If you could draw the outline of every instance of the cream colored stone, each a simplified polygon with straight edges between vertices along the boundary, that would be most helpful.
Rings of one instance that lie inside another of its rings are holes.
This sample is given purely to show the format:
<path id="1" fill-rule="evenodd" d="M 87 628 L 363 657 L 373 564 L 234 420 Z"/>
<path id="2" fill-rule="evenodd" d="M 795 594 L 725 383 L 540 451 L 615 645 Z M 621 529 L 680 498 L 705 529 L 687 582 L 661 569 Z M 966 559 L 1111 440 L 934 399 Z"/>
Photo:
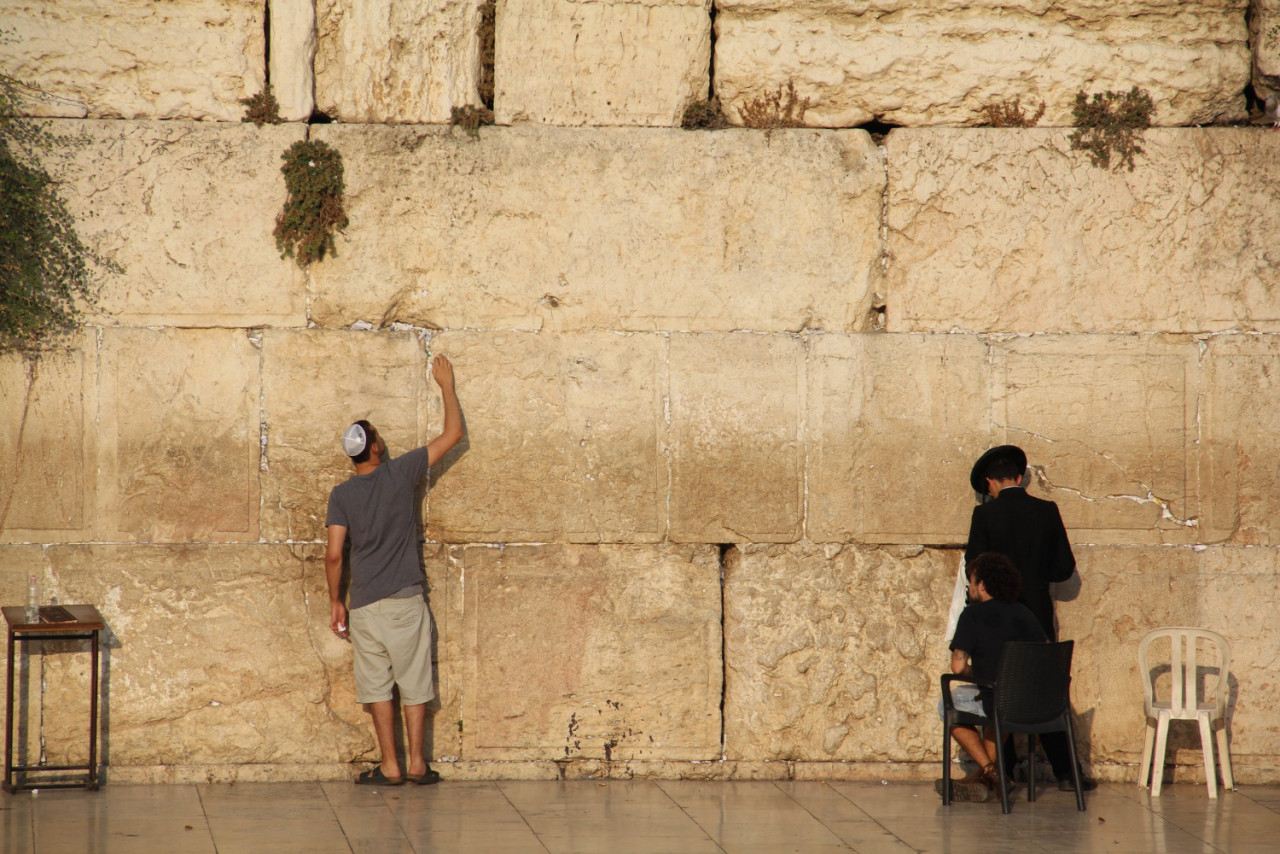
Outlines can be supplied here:
<path id="1" fill-rule="evenodd" d="M 551 0 L 505 0 L 497 9 L 495 45 L 495 110 L 499 124 L 530 122 L 563 125 L 624 125 L 679 126 L 688 103 L 707 96 L 711 54 L 711 0 Z"/>
<path id="2" fill-rule="evenodd" d="M 452 108 L 478 104 L 480 0 L 315 0 L 318 50 L 315 56 L 315 87 L 317 108 L 334 119 L 349 122 L 449 122 Z"/>
<path id="3" fill-rule="evenodd" d="M 1253 47 L 1253 71 L 1252 82 L 1255 92 L 1263 97 L 1267 94 L 1280 93 L 1280 0 L 1252 0 L 1249 22 L 1250 36 Z"/>
<path id="4" fill-rule="evenodd" d="M 96 361 L 93 338 L 78 335 L 67 349 L 42 353 L 37 361 L 11 353 L 0 357 L 0 443 L 0 542 L 84 539 L 93 527 L 97 474 L 96 457 L 97 431 L 92 422 L 96 412 Z M 5 602 L 26 601 L 19 597 Z"/>
<path id="5" fill-rule="evenodd" d="M 809 448 L 806 533 L 814 542 L 964 543 L 974 497 L 967 478 L 972 463 L 990 444 L 990 369 L 986 344 L 975 336 L 865 335 L 825 335 L 810 337 L 806 425 Z"/>
<path id="6" fill-rule="evenodd" d="M 1136 764 L 1141 758 L 1143 725 L 1141 680 L 1137 665 L 1137 647 L 1145 632 L 1163 626 L 1200 626 L 1222 633 L 1233 647 L 1230 676 L 1229 729 L 1233 765 L 1247 770 L 1267 763 L 1280 730 L 1274 711 L 1280 698 L 1274 678 L 1276 641 L 1274 613 L 1280 602 L 1280 567 L 1273 549 L 1215 547 L 1203 551 L 1180 548 L 1078 548 L 1083 585 L 1078 601 L 1058 605 L 1061 636 L 1075 640 L 1072 701 L 1094 761 Z M 1172 734 L 1168 762 L 1194 766 L 1202 763 L 1198 734 L 1192 726 Z M 1188 768 L 1176 770 L 1174 780 L 1187 780 Z"/>
<path id="7" fill-rule="evenodd" d="M 49 591 L 64 602 L 97 604 L 107 624 L 103 690 L 105 706 L 110 712 L 107 746 L 111 765 L 289 763 L 327 762 L 351 757 L 372 741 L 367 724 L 355 725 L 332 713 L 330 673 L 322 661 L 327 649 L 348 647 L 310 615 L 307 607 L 324 575 L 319 547 L 239 545 L 54 546 L 47 551 L 53 581 Z M 61 712 L 77 694 L 87 696 L 87 668 L 71 663 L 79 657 L 61 656 L 47 664 L 44 726 L 51 756 L 73 756 L 77 745 L 83 750 L 82 717 Z"/>
<path id="8" fill-rule="evenodd" d="M 804 508 L 803 488 L 805 460 L 800 428 L 804 404 L 804 355 L 802 342 L 794 335 L 710 334 L 670 336 L 670 390 L 671 452 L 670 539 L 679 542 L 793 542 L 802 536 Z"/>
<path id="9" fill-rule="evenodd" d="M 851 330 L 864 324 L 869 292 L 880 271 L 880 222 L 884 186 L 883 155 L 863 132 L 696 133 L 674 130 L 483 128 L 476 142 L 457 129 L 316 126 L 311 133 L 346 153 L 346 187 L 351 224 L 338 241 L 339 256 L 311 266 L 312 320 L 322 326 L 344 326 L 361 319 L 381 326 L 396 320 L 429 327 L 578 330 Z"/>
<path id="10" fill-rule="evenodd" d="M 430 438 L 426 430 L 427 395 L 439 393 L 428 389 L 427 359 L 422 343 L 411 333 L 337 332 L 267 330 L 263 336 L 263 409 L 267 432 L 263 486 L 263 536 L 270 540 L 323 540 L 328 496 L 333 486 L 355 473 L 339 442 L 343 430 L 356 419 L 368 418 L 396 456 L 421 445 Z"/>
<path id="11" fill-rule="evenodd" d="M 662 402 L 667 389 L 667 340 L 662 336 L 601 333 L 536 334 L 515 332 L 459 333 L 440 334 L 432 343 L 433 352 L 447 353 L 454 364 L 467 430 L 464 447 L 445 468 L 429 499 L 432 534 L 453 542 L 498 541 L 651 542 L 662 540 L 666 530 L 668 479 Z"/>
<path id="12" fill-rule="evenodd" d="M 1012 443 L 1024 448 L 1035 476 L 1031 493 L 1057 501 L 1072 541 L 1106 543 L 1197 542 L 1200 536 L 1198 517 L 1203 479 L 1199 476 L 1197 448 L 1198 351 L 1195 342 L 1131 336 L 1039 336 L 999 342 L 994 349 L 992 406 L 995 444 Z"/>
<path id="13" fill-rule="evenodd" d="M 260 434 L 258 347 L 242 330 L 110 328 L 101 333 L 101 406 L 94 425 L 99 445 L 97 511 L 102 539 L 110 541 L 199 542 L 258 541 Z"/>
<path id="14" fill-rule="evenodd" d="M 469 683 L 464 695 L 463 759 L 715 759 L 720 753 L 721 643 L 719 569 L 715 547 L 705 546 L 549 546 L 469 547 L 464 550 Z"/>
<path id="15" fill-rule="evenodd" d="M 942 636 L 959 556 L 957 551 L 881 548 L 877 549 L 802 544 L 790 546 L 745 546 L 731 551 L 725 567 L 725 691 L 724 720 L 727 758 L 733 760 L 914 761 L 938 751 L 939 724 L 935 708 L 946 655 Z"/>
<path id="16" fill-rule="evenodd" d="M 265 70 L 264 3 L 259 0 L 182 0 L 160 3 L 145 0 L 0 0 L 0 17 L 12 41 L 5 45 L 0 71 L 43 91 L 31 104 L 33 115 L 139 119 L 206 119 L 238 122 L 245 111 L 239 101 L 262 90 Z"/>
<path id="17" fill-rule="evenodd" d="M 1280 136 L 1246 128 L 1148 131 L 1134 171 L 1107 171 L 1091 166 L 1086 152 L 1071 152 L 1066 130 L 894 131 L 888 138 L 890 172 L 887 324 L 890 331 L 1115 332 L 1191 332 L 1245 329 L 1280 330 L 1280 312 L 1274 294 L 1280 286 L 1280 266 L 1274 262 L 1274 236 L 1280 232 Z"/>
<path id="18" fill-rule="evenodd" d="M 810 103 L 803 120 L 812 126 L 849 127 L 875 120 L 908 127 L 985 123 L 982 107 L 1018 97 L 1033 112 L 1041 101 L 1047 105 L 1042 125 L 1071 126 L 1075 93 L 1143 88 L 1153 95 L 1157 125 L 1180 126 L 1243 118 L 1250 59 L 1245 14 L 1248 0 L 1138 0 L 1107 4 L 1092 0 L 987 0 L 942 6 L 899 0 L 717 0 L 715 86 L 730 115 L 737 115 L 744 105 L 790 82 Z"/>
<path id="19" fill-rule="evenodd" d="M 184 122 L 61 121 L 51 122 L 51 129 L 76 141 L 60 156 L 49 159 L 49 171 L 65 184 L 60 187 L 86 244 L 124 269 L 119 274 L 99 270 L 100 300 L 90 319 L 104 323 L 200 326 L 303 325 L 306 321 L 302 276 L 292 261 L 282 259 L 271 234 L 285 198 L 280 155 L 306 132 L 301 126 L 212 125 Z"/>
<path id="20" fill-rule="evenodd" d="M 1206 494 L 1206 539 L 1221 539 L 1242 545 L 1280 546 L 1280 529 L 1277 524 L 1280 503 L 1276 485 L 1280 483 L 1280 447 L 1275 428 L 1275 414 L 1280 403 L 1280 341 L 1272 336 L 1220 336 L 1209 340 L 1202 414 L 1202 440 L 1206 448 L 1201 477 L 1215 488 Z"/>
<path id="21" fill-rule="evenodd" d="M 270 19 L 270 44 L 269 67 L 272 90 L 279 104 L 281 118 L 287 121 L 304 121 L 310 118 L 315 108 L 315 78 L 314 65 L 317 49 L 316 15 L 315 0 L 274 0 L 267 6 Z"/>

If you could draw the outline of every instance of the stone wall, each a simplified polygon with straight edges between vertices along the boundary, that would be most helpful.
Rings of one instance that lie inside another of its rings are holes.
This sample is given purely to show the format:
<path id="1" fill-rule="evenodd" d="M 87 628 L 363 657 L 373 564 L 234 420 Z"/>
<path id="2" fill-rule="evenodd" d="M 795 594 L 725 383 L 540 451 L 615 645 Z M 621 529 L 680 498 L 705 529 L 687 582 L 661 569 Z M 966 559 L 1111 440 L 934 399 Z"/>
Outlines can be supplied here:
<path id="1" fill-rule="evenodd" d="M 1216 627 L 1233 641 L 1232 752 L 1239 781 L 1280 781 L 1274 666 L 1280 586 L 1275 411 L 1280 401 L 1280 133 L 1249 127 L 1177 127 L 1244 115 L 1251 31 L 1274 10 L 1265 3 L 1134 4 L 984 3 L 930 15 L 895 3 L 769 2 L 672 2 L 497 4 L 495 126 L 472 136 L 443 124 L 454 106 L 477 103 L 480 4 L 271 3 L 271 78 L 288 120 L 324 111 L 335 124 L 243 125 L 238 101 L 266 80 L 261 5 L 179 3 L 167 19 L 139 17 L 120 32 L 206 39 L 202 90 L 151 91 L 173 57 L 134 49 L 131 75 L 100 71 L 123 34 L 89 50 L 86 8 L 110 22 L 134 8 L 0 1 L 22 38 L 6 46 L 0 70 L 29 77 L 52 94 L 31 107 L 75 143 L 49 159 L 90 243 L 120 265 L 68 347 L 39 357 L 0 356 L 0 601 L 20 603 L 33 573 L 47 597 L 98 604 L 107 619 L 104 757 L 111 780 L 338 779 L 376 753 L 367 717 L 354 702 L 349 646 L 330 634 L 322 558 L 325 496 L 350 470 L 336 439 L 350 419 L 370 417 L 397 454 L 434 436 L 442 415 L 428 354 L 447 353 L 456 367 L 468 438 L 434 471 L 424 505 L 423 559 L 437 628 L 438 701 L 431 717 L 430 754 L 447 777 L 927 778 L 938 762 L 937 676 L 945 667 L 944 621 L 972 504 L 968 466 L 989 445 L 1016 441 L 1030 453 L 1036 493 L 1057 500 L 1076 547 L 1082 584 L 1057 606 L 1063 636 L 1077 639 L 1074 701 L 1094 768 L 1104 779 L 1135 779 L 1142 729 L 1135 646 L 1145 630 L 1170 623 Z M 350 220 L 333 256 L 303 272 L 278 254 L 270 233 L 284 197 L 279 154 L 308 135 L 343 153 Z M 1125 88 L 1137 82 L 1158 96 L 1157 120 L 1132 171 L 1100 171 L 1060 130 L 1077 88 Z M 19 754 L 78 759 L 88 671 L 82 659 L 50 644 L 18 673 L 25 718 L 38 730 Z M 788 79 L 812 102 L 805 129 L 693 131 L 673 129 L 688 101 L 717 91 L 728 109 Z M 1048 103 L 1042 129 L 968 128 L 981 104 L 1020 93 Z M 981 63 L 991 50 L 1037 63 L 1000 39 L 1037 44 L 1059 64 L 988 74 L 989 92 L 940 69 Z M 1199 744 L 1189 733 L 1172 740 L 1178 779 L 1195 779 Z M 849 127 L 873 117 L 904 126 L 883 138 Z M 1254 89 L 1266 92 L 1265 56 L 1254 54 Z"/>

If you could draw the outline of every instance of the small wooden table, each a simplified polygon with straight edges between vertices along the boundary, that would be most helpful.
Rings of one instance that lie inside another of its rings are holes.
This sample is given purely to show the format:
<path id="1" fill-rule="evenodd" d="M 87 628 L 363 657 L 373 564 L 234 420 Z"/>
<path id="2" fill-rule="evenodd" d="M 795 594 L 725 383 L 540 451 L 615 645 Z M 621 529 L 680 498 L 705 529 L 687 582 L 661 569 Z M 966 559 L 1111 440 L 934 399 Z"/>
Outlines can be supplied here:
<path id="1" fill-rule="evenodd" d="M 23 606 L 5 606 L 2 610 L 8 629 L 8 664 L 6 678 L 6 718 L 4 773 L 2 788 L 8 792 L 38 788 L 80 788 L 97 789 L 97 750 L 99 663 L 100 632 L 106 627 L 98 609 L 91 605 L 65 605 L 74 618 L 73 622 L 51 623 L 27 623 Z M 71 640 L 86 639 L 91 641 L 92 658 L 88 765 L 13 765 L 13 759 L 15 649 L 19 643 L 46 640 Z M 30 782 L 26 772 L 78 771 L 87 771 L 85 782 Z M 20 785 L 14 783 L 15 773 L 23 773 L 24 779 Z"/>

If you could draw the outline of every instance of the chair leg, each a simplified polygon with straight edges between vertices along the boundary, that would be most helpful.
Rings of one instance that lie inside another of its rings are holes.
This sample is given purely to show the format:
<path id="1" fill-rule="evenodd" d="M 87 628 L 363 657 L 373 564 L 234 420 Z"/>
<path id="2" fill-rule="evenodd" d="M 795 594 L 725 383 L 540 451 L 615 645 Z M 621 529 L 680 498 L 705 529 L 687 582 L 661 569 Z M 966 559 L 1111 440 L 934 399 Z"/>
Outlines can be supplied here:
<path id="1" fill-rule="evenodd" d="M 1226 726 L 1226 720 L 1221 720 L 1221 726 L 1217 731 L 1218 757 L 1222 770 L 1224 788 L 1231 790 L 1235 789 L 1229 753 Z"/>
<path id="2" fill-rule="evenodd" d="M 1000 791 L 1002 814 L 1009 814 L 1011 810 L 1009 799 L 1009 781 L 1007 777 L 1004 758 L 1005 754 L 1004 735 L 1001 731 L 997 717 L 992 720 L 996 733 L 998 786 Z"/>
<path id="3" fill-rule="evenodd" d="M 1214 758 L 1214 741 L 1211 724 L 1207 714 L 1198 717 L 1207 787 L 1209 799 L 1217 799 L 1217 770 Z"/>
<path id="4" fill-rule="evenodd" d="M 1152 758 L 1154 749 L 1155 728 L 1148 718 L 1145 725 L 1143 753 L 1138 783 L 1139 787 L 1148 787 L 1151 783 Z"/>
<path id="5" fill-rule="evenodd" d="M 1030 803 L 1036 801 L 1036 785 L 1037 781 L 1036 766 L 1036 735 L 1033 733 L 1028 733 L 1028 746 L 1027 750 L 1028 760 L 1028 793 L 1027 798 Z"/>
<path id="6" fill-rule="evenodd" d="M 944 806 L 949 806 L 951 801 L 951 732 L 950 719 L 944 716 L 943 747 L 943 777 L 942 798 Z"/>
<path id="7" fill-rule="evenodd" d="M 1157 718 L 1155 751 L 1152 762 L 1152 779 L 1151 792 L 1154 797 L 1160 795 L 1163 780 L 1164 760 L 1166 752 L 1169 723 L 1169 718 L 1162 713 Z"/>
<path id="8" fill-rule="evenodd" d="M 1075 789 L 1075 793 L 1078 811 L 1085 811 L 1086 807 L 1083 791 L 1082 782 L 1080 778 L 1081 773 L 1076 746 L 1072 713 L 1069 708 L 1065 716 L 1072 778 Z"/>

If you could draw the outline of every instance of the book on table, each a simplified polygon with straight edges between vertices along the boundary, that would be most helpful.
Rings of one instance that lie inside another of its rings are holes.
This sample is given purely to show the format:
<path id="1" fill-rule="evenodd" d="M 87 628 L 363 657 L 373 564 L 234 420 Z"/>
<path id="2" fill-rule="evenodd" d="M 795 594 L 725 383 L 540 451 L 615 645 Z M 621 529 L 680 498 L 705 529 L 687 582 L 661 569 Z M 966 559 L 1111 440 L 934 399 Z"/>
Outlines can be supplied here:
<path id="1" fill-rule="evenodd" d="M 51 606 L 41 606 L 39 610 L 40 622 L 54 624 L 75 622 L 77 618 L 66 608 L 59 605 L 53 605 Z"/>

